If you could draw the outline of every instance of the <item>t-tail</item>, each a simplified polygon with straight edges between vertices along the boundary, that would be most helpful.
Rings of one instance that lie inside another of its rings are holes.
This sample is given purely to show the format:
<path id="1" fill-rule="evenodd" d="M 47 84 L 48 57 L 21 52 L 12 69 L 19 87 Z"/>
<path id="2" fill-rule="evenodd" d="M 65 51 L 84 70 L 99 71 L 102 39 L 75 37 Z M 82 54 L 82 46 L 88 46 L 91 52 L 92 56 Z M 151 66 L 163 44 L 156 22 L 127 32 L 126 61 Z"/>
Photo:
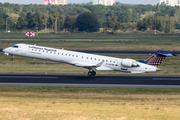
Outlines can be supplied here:
<path id="1" fill-rule="evenodd" d="M 159 67 L 161 63 L 165 60 L 165 58 L 169 56 L 169 57 L 173 57 L 174 55 L 170 53 L 165 51 L 160 50 L 158 51 L 151 56 L 151 57 L 146 60 L 139 60 L 139 62 L 147 64 L 155 67 Z"/>

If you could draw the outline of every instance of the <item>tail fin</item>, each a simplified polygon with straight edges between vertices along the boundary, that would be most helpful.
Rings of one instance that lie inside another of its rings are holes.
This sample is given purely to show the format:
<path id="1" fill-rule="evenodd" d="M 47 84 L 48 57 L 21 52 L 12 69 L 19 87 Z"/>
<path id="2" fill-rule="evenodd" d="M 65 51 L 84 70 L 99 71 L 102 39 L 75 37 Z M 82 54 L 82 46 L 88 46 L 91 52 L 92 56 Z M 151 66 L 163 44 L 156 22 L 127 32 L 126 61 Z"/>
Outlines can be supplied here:
<path id="1" fill-rule="evenodd" d="M 139 60 L 139 62 L 147 64 L 152 66 L 159 67 L 162 62 L 164 61 L 167 56 L 173 57 L 172 56 L 174 55 L 170 53 L 165 51 L 160 50 L 158 51 L 151 56 L 151 57 L 146 60 Z"/>

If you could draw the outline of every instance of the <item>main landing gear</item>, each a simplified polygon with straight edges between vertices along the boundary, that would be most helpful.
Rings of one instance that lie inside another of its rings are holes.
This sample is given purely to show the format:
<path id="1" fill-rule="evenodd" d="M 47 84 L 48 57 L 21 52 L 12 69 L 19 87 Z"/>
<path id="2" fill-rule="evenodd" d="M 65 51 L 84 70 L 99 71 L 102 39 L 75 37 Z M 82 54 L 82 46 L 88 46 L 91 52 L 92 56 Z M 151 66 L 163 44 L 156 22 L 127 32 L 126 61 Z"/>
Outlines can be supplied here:
<path id="1" fill-rule="evenodd" d="M 95 76 L 96 74 L 96 72 L 94 70 L 90 71 L 89 69 L 88 76 Z"/>
<path id="2" fill-rule="evenodd" d="M 13 61 L 14 56 L 12 54 L 10 60 L 11 61 Z"/>

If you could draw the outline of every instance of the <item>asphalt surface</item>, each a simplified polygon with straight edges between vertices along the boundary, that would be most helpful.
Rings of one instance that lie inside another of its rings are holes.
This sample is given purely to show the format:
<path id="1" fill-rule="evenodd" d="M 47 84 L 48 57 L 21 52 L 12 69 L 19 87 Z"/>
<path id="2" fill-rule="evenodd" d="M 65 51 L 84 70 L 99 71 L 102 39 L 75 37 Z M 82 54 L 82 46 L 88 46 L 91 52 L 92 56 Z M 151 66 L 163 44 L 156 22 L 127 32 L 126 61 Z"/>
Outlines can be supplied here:
<path id="1" fill-rule="evenodd" d="M 79 87 L 125 87 L 144 88 L 180 88 L 180 77 L 162 76 L 109 76 L 105 75 L 105 76 L 98 75 L 94 77 L 89 77 L 85 75 L 37 75 L 19 74 L 0 74 L 0 85 L 2 86 L 6 85 L 15 86 L 60 86 Z"/>
<path id="2" fill-rule="evenodd" d="M 95 54 L 110 55 L 118 55 L 116 54 L 121 55 L 150 55 L 155 53 L 155 51 L 101 51 L 87 50 L 73 50 L 75 51 L 87 53 Z M 173 54 L 180 55 L 180 51 L 176 51 L 174 52 L 170 52 Z M 3 53 L 2 49 L 0 49 L 0 53 Z"/>

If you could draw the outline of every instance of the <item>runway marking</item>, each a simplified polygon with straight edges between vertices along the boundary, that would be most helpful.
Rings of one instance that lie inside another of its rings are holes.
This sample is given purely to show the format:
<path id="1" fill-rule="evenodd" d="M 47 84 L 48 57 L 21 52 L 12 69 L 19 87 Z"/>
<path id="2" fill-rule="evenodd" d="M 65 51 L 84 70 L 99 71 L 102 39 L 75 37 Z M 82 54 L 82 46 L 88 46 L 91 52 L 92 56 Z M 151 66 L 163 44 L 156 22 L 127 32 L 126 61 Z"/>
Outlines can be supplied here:
<path id="1" fill-rule="evenodd" d="M 57 79 L 59 77 L 38 77 L 26 76 L 0 76 L 0 78 L 44 78 L 53 79 Z"/>
<path id="2" fill-rule="evenodd" d="M 180 78 L 153 78 L 153 80 L 175 80 L 180 81 Z"/>

